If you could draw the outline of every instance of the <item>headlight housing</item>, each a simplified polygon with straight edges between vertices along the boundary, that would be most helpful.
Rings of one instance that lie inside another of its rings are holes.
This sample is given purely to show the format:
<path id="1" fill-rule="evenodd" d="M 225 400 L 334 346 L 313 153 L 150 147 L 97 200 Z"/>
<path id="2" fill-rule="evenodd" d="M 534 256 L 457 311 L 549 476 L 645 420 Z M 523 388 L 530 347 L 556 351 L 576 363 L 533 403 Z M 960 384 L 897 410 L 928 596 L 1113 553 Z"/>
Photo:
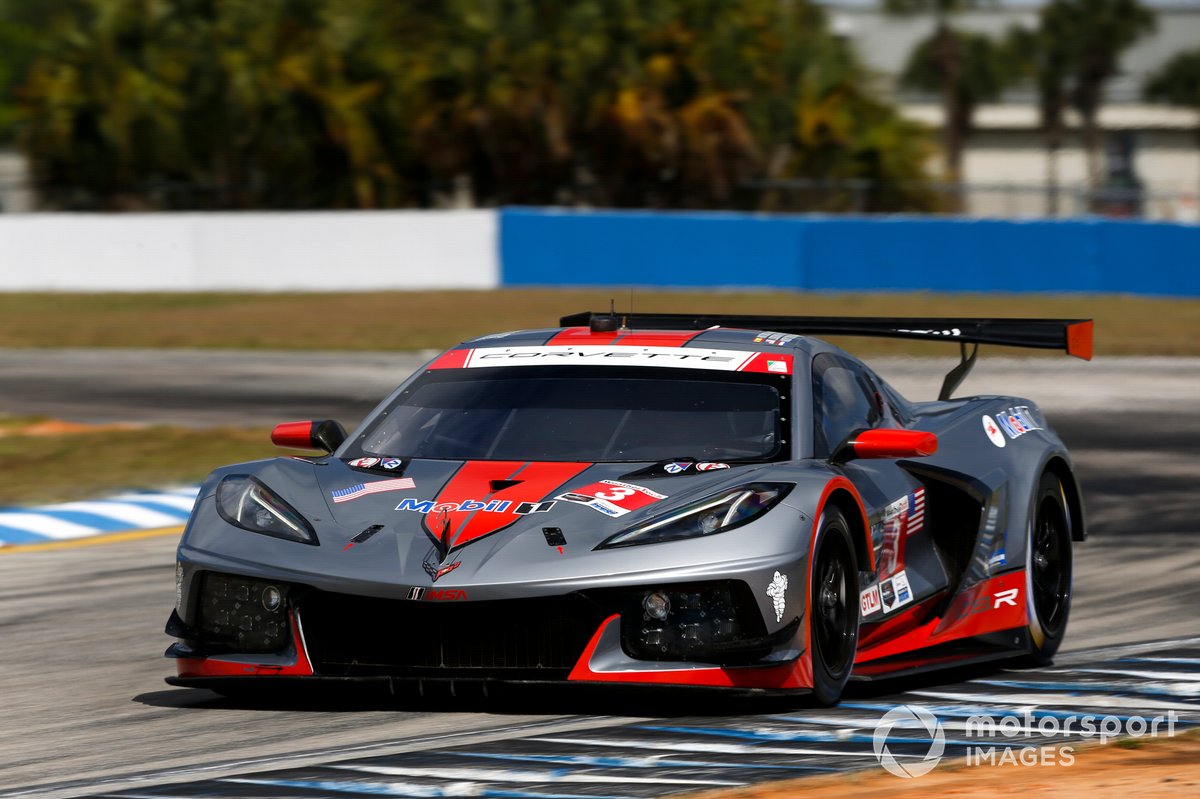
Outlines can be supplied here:
<path id="1" fill-rule="evenodd" d="M 287 503 L 254 477 L 247 475 L 228 475 L 221 480 L 216 491 L 216 507 L 219 514 L 225 521 L 244 530 L 311 545 L 320 545 L 315 533 L 309 522 Z"/>
<path id="2" fill-rule="evenodd" d="M 728 531 L 744 525 L 760 517 L 787 496 L 794 485 L 786 483 L 754 483 L 731 489 L 617 533 L 598 545 L 596 549 L 612 548 L 702 537 Z"/>

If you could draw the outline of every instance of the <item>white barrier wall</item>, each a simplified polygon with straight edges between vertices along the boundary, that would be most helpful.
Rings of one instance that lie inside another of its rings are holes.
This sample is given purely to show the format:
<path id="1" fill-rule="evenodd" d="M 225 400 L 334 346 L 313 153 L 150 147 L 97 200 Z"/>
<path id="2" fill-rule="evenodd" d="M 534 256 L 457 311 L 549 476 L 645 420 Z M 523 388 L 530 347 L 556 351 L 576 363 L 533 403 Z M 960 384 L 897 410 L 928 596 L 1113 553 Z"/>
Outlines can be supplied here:
<path id="1" fill-rule="evenodd" d="M 497 214 L 492 210 L 420 211 L 256 213 L 58 214 L 0 215 L 0 291 L 232 291 L 354 291 L 375 289 L 494 288 L 499 282 Z"/>

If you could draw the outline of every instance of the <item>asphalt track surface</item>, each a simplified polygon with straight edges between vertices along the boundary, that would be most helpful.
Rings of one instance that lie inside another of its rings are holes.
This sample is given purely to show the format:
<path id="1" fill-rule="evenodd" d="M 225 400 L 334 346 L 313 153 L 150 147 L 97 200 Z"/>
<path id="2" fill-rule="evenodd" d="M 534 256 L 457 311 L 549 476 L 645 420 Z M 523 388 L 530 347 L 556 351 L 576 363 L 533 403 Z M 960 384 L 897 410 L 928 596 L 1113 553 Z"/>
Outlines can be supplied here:
<path id="1" fill-rule="evenodd" d="M 390 785 L 394 795 L 532 795 L 556 784 L 558 795 L 656 795 L 796 774 L 795 766 L 838 767 L 835 756 L 752 759 L 703 744 L 763 745 L 763 735 L 812 741 L 812 724 L 837 722 L 838 735 L 900 701 L 990 701 L 1049 690 L 1067 691 L 1081 708 L 1149 711 L 1175 702 L 1196 721 L 1200 657 L 1196 640 L 1129 650 L 1086 649 L 1200 636 L 1200 526 L 1197 509 L 1200 456 L 1200 360 L 988 362 L 985 358 L 963 392 L 1008 391 L 1038 400 L 1071 447 L 1084 484 L 1092 538 L 1077 549 L 1075 600 L 1066 644 L 1053 671 L 959 673 L 854 695 L 855 707 L 817 712 L 802 705 L 636 693 L 517 691 L 498 696 L 361 697 L 291 706 L 237 704 L 205 691 L 168 688 L 162 625 L 173 602 L 173 535 L 101 545 L 0 555 L 0 796 L 344 795 Z M 0 351 L 0 410 L 86 421 L 130 421 L 241 425 L 326 416 L 352 423 L 421 359 L 402 355 L 32 352 Z M 880 370 L 910 397 L 937 390 L 939 364 L 889 360 Z M 655 743 L 669 742 L 675 757 L 695 762 L 721 758 L 747 768 L 699 778 L 685 766 L 635 764 L 632 758 L 655 755 Z M 618 781 L 568 781 L 581 764 L 603 756 L 632 770 L 603 771 Z M 557 764 L 554 780 L 512 775 Z M 490 761 L 464 764 L 465 753 L 492 755 Z M 1097 678 L 1097 670 L 1144 674 Z M 330 768 L 350 763 L 358 772 Z"/>

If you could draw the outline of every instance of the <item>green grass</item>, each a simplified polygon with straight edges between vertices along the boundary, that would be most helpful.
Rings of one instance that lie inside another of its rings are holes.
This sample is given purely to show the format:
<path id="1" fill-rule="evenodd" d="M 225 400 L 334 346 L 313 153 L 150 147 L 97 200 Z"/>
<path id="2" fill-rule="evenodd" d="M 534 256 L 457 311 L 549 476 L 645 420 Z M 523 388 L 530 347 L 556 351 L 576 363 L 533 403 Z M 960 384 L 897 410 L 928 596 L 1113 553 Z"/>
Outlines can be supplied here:
<path id="1" fill-rule="evenodd" d="M 32 505 L 109 495 L 127 489 L 150 488 L 199 482 L 216 466 L 290 453 L 270 444 L 269 431 L 227 428 L 198 430 L 159 426 L 141 429 L 99 429 L 88 432 L 75 431 L 57 435 L 25 435 L 19 432 L 34 420 L 8 418 L 0 423 L 0 505 Z"/>
<path id="2" fill-rule="evenodd" d="M 614 298 L 620 311 L 629 307 L 630 295 L 627 289 L 536 290 L 505 289 L 494 291 L 382 292 L 341 294 L 0 294 L 0 347 L 101 347 L 305 349 L 406 351 L 444 348 L 476 335 L 511 329 L 555 326 L 560 315 L 583 310 L 605 310 Z M 987 295 L 915 293 L 867 295 L 729 291 L 638 291 L 633 296 L 634 309 L 673 312 L 827 315 L 1000 316 L 1095 318 L 1097 355 L 1200 355 L 1200 300 L 1108 295 L 1103 296 Z M 859 354 L 948 354 L 951 349 L 934 343 L 855 339 L 840 342 Z M 990 353 L 1003 353 L 1006 348 L 989 348 Z"/>

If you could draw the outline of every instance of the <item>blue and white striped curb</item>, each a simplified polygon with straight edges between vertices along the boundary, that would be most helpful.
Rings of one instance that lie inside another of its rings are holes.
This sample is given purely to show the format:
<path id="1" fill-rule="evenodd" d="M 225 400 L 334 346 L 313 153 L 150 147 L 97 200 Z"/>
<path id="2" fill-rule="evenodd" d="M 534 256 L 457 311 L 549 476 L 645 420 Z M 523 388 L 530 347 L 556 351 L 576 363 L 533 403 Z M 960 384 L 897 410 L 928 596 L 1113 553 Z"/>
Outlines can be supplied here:
<path id="1" fill-rule="evenodd" d="M 187 521 L 199 491 L 198 485 L 151 492 L 130 492 L 104 499 L 31 507 L 0 508 L 0 546 L 77 539 L 108 533 L 176 526 Z"/>

